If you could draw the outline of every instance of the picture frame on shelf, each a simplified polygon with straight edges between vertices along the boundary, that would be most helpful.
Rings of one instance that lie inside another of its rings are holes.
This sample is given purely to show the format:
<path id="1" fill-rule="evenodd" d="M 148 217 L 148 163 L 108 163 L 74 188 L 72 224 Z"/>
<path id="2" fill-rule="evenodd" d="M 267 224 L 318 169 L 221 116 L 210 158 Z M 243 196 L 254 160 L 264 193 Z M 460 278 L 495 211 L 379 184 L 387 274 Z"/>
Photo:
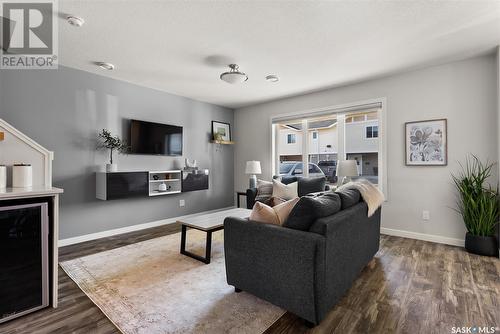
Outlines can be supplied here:
<path id="1" fill-rule="evenodd" d="M 212 139 L 216 141 L 223 141 L 230 142 L 231 140 L 231 126 L 229 123 L 217 121 L 212 121 Z"/>
<path id="2" fill-rule="evenodd" d="M 429 119 L 431 120 L 414 121 L 405 123 L 405 166 L 446 166 L 448 161 L 447 124 L 447 119 Z"/>

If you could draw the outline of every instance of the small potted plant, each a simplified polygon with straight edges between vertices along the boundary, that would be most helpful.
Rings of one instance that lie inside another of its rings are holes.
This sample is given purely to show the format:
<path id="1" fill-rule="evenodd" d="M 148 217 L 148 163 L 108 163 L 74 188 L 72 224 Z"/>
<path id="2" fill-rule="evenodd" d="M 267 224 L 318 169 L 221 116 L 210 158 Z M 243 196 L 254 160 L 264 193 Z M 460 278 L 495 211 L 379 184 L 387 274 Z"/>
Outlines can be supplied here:
<path id="1" fill-rule="evenodd" d="M 465 241 L 465 247 L 468 252 L 481 255 L 492 256 L 498 256 L 498 245 L 495 235 L 495 228 L 498 223 L 499 215 L 499 204 L 498 189 L 492 187 L 485 182 L 491 175 L 492 168 L 497 164 L 489 163 L 483 164 L 475 155 L 471 155 L 466 158 L 465 166 L 461 164 L 462 171 L 457 175 L 452 175 L 454 183 L 459 193 L 456 210 L 461 214 L 467 230 Z"/>
<path id="2" fill-rule="evenodd" d="M 117 136 L 112 136 L 111 132 L 107 129 L 103 129 L 98 135 L 98 149 L 109 149 L 110 155 L 110 163 L 106 165 L 106 172 L 117 172 L 117 164 L 113 162 L 113 153 L 115 150 L 119 153 L 127 153 L 129 148 L 126 142 Z"/>

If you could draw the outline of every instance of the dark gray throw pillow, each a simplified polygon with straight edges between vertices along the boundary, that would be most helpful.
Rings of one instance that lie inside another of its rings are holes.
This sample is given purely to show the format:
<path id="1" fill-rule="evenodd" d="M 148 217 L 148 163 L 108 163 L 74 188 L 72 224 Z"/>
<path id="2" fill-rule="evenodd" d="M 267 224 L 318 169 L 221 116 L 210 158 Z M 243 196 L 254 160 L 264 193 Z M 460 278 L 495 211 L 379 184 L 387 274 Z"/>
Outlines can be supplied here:
<path id="1" fill-rule="evenodd" d="M 298 177 L 297 176 L 293 176 L 285 175 L 280 178 L 280 180 L 283 184 L 287 185 L 297 181 L 298 179 Z"/>
<path id="2" fill-rule="evenodd" d="M 299 178 L 298 181 L 298 195 L 300 196 L 304 196 L 308 194 L 323 191 L 325 190 L 326 181 L 326 177 L 313 177 L 311 178 Z"/>
<path id="3" fill-rule="evenodd" d="M 319 218 L 329 216 L 339 211 L 341 207 L 341 201 L 339 195 L 334 192 L 328 192 L 321 195 L 302 196 L 292 210 L 288 218 L 285 222 L 283 226 L 294 229 L 307 231 L 315 220 Z"/>
<path id="4" fill-rule="evenodd" d="M 361 196 L 359 191 L 355 189 L 342 189 L 335 192 L 340 196 L 341 202 L 341 209 L 344 210 L 360 202 Z"/>

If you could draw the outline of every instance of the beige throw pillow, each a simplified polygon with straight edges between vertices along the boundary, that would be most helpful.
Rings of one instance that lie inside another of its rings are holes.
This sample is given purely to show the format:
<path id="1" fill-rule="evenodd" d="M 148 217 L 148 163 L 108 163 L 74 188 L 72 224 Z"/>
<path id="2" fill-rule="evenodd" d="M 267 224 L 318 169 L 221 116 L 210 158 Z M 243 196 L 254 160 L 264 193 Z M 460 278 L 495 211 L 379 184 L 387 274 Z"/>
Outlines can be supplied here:
<path id="1" fill-rule="evenodd" d="M 294 182 L 287 185 L 283 184 L 281 181 L 277 180 L 273 180 L 273 188 L 272 197 L 276 197 L 281 198 L 288 200 L 298 197 L 298 182 Z"/>
<path id="2" fill-rule="evenodd" d="M 283 203 L 277 205 L 273 207 L 273 209 L 276 213 L 278 217 L 281 226 L 282 225 L 284 224 L 293 208 L 299 200 L 301 198 L 297 197 L 295 198 L 287 201 Z"/>
<path id="3" fill-rule="evenodd" d="M 255 202 L 251 213 L 249 218 L 252 222 L 253 221 L 264 223 L 279 225 L 279 219 L 276 213 L 273 209 L 273 208 L 263 203 L 259 202 Z"/>
<path id="4" fill-rule="evenodd" d="M 249 218 L 252 221 L 277 225 L 283 225 L 290 213 L 296 203 L 297 203 L 299 199 L 298 197 L 293 199 L 277 205 L 275 207 L 271 207 L 263 203 L 259 202 L 255 203 Z"/>

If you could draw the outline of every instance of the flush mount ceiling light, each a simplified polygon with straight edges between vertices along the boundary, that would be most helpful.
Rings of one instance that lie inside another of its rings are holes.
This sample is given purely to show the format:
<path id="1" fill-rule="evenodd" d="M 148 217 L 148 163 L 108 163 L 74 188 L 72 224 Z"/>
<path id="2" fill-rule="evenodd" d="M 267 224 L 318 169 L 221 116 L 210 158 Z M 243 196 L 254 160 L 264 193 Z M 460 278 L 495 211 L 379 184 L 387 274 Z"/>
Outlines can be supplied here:
<path id="1" fill-rule="evenodd" d="M 98 62 L 97 65 L 101 68 L 107 70 L 114 70 L 115 68 L 115 67 L 112 63 L 104 62 Z"/>
<path id="2" fill-rule="evenodd" d="M 227 66 L 229 66 L 230 70 L 229 72 L 225 72 L 220 75 L 220 79 L 228 83 L 233 84 L 237 84 L 242 83 L 248 80 L 248 76 L 244 73 L 239 71 L 239 66 L 236 64 L 231 64 Z"/>
<path id="3" fill-rule="evenodd" d="M 276 75 L 269 75 L 265 77 L 266 81 L 271 82 L 277 82 L 279 81 L 279 77 Z"/>
<path id="4" fill-rule="evenodd" d="M 66 17 L 67 22 L 71 25 L 77 27 L 82 27 L 85 22 L 85 20 L 83 18 L 75 16 L 70 15 Z"/>

